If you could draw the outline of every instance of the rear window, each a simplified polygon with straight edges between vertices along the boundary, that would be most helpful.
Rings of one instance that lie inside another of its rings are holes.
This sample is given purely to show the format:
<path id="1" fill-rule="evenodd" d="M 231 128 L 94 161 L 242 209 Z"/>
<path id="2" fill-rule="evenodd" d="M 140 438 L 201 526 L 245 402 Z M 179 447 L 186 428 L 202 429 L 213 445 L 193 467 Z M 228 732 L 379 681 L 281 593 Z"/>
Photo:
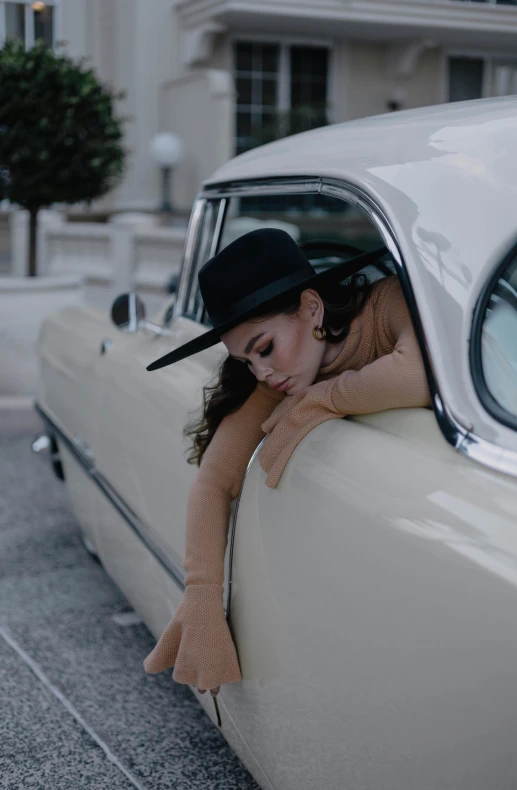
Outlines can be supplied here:
<path id="1" fill-rule="evenodd" d="M 500 421 L 512 428 L 517 428 L 517 247 L 514 247 L 502 264 L 488 285 L 477 306 L 474 318 L 471 352 L 472 371 L 478 393 L 486 409 Z"/>

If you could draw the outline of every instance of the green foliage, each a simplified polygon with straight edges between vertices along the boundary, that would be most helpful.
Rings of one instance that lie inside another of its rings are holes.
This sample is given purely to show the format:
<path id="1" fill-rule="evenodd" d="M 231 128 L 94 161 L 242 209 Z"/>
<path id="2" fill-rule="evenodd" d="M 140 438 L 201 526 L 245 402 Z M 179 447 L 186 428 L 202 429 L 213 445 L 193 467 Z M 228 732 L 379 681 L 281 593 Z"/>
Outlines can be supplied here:
<path id="1" fill-rule="evenodd" d="M 102 196 L 118 182 L 123 172 L 125 155 L 122 145 L 122 119 L 114 116 L 114 101 L 124 95 L 116 94 L 100 82 L 93 71 L 85 66 L 84 60 L 75 61 L 64 55 L 57 55 L 41 41 L 28 50 L 18 41 L 8 41 L 0 50 L 0 199 L 7 198 L 32 212 L 55 203 L 89 202 Z"/>

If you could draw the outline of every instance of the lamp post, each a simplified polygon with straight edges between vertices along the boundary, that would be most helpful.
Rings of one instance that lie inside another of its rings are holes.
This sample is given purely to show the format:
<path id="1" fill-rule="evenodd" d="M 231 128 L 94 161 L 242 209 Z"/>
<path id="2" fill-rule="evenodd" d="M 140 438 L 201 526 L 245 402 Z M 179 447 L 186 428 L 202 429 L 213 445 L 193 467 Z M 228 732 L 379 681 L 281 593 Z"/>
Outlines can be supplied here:
<path id="1" fill-rule="evenodd" d="M 168 132 L 157 133 L 152 139 L 150 146 L 151 154 L 156 164 L 160 167 L 162 176 L 162 199 L 160 211 L 171 215 L 174 211 L 170 198 L 171 180 L 172 168 L 181 160 L 184 150 L 184 144 L 182 139 L 178 135 Z"/>

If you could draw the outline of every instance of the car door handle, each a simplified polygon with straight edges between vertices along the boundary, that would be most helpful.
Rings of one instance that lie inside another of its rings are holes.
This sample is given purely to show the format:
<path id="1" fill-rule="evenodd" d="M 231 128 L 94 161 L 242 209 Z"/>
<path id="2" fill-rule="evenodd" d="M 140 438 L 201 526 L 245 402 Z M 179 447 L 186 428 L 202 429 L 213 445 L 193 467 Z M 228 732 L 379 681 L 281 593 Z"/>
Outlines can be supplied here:
<path id="1" fill-rule="evenodd" d="M 113 342 L 110 338 L 106 338 L 101 341 L 100 348 L 100 355 L 104 355 Z"/>

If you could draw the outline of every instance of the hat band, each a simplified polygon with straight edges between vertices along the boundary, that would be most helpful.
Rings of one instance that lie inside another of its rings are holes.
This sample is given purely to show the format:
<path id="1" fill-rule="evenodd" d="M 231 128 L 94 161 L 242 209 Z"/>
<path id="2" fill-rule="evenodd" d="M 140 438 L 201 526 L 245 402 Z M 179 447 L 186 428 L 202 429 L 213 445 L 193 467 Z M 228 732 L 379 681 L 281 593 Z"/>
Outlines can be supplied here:
<path id="1" fill-rule="evenodd" d="M 307 280 L 311 279 L 317 272 L 309 265 L 304 271 L 295 272 L 263 287 L 258 289 L 251 294 L 231 304 L 229 308 L 221 312 L 215 313 L 207 310 L 214 329 L 243 315 L 276 297 Z"/>

